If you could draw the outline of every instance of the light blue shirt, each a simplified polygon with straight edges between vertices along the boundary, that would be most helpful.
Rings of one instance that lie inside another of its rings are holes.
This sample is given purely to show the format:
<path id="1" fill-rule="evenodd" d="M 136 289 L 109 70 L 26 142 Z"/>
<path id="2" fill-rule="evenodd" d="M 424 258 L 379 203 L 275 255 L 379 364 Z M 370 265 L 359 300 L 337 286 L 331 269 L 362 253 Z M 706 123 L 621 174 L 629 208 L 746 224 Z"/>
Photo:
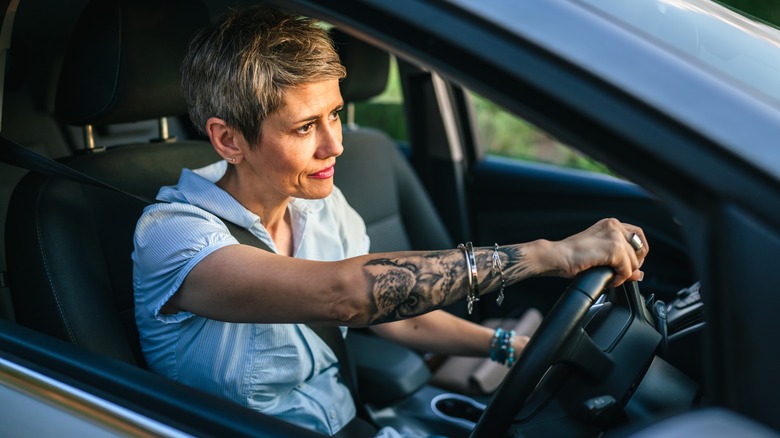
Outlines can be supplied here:
<path id="1" fill-rule="evenodd" d="M 159 310 L 177 290 L 193 267 L 211 253 L 225 246 L 239 244 L 226 227 L 212 212 L 247 229 L 276 251 L 274 243 L 258 217 L 213 183 L 224 175 L 226 163 L 222 161 L 194 171 L 184 169 L 177 186 L 162 187 L 156 198 L 161 201 L 146 208 L 137 225 L 132 256 L 134 266 L 135 312 L 143 353 L 151 369 L 170 378 L 228 398 L 248 407 L 326 434 L 335 434 L 355 416 L 355 407 L 348 389 L 339 381 L 337 360 L 331 349 L 304 324 L 250 324 L 228 323 L 204 318 L 192 313 L 163 314 Z M 294 257 L 324 261 L 340 260 L 367 253 L 369 242 L 362 219 L 348 204 L 338 187 L 327 198 L 315 200 L 293 199 L 289 205 L 294 243 Z"/>

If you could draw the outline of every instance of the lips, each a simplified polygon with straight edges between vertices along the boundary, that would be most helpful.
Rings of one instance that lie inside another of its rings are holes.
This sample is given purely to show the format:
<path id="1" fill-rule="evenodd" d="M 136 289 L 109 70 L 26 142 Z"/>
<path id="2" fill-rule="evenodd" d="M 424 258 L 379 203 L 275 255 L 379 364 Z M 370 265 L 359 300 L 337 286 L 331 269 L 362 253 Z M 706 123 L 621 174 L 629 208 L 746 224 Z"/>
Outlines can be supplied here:
<path id="1" fill-rule="evenodd" d="M 335 173 L 335 169 L 334 165 L 332 165 L 328 167 L 318 171 L 309 175 L 310 178 L 319 179 L 325 179 L 333 177 L 334 173 Z"/>

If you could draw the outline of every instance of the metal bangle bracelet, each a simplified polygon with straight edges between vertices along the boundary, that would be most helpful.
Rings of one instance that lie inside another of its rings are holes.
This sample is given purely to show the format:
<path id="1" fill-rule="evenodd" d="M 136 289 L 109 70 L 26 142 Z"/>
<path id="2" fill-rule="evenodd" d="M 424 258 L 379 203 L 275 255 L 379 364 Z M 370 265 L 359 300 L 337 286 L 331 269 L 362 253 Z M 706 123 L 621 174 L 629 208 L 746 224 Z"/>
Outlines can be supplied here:
<path id="1" fill-rule="evenodd" d="M 473 309 L 473 303 L 480 300 L 479 295 L 479 284 L 477 268 L 472 242 L 466 242 L 467 254 L 467 258 L 469 262 L 471 279 L 470 281 L 471 289 L 470 294 L 468 297 L 468 313 L 471 314 Z"/>
<path id="2" fill-rule="evenodd" d="M 467 274 L 469 285 L 469 289 L 467 293 L 467 310 L 469 315 L 472 315 L 474 302 L 479 301 L 479 290 L 477 270 L 475 258 L 473 250 L 473 246 L 471 242 L 467 242 L 466 245 L 460 243 L 457 248 L 463 251 L 467 267 Z"/>

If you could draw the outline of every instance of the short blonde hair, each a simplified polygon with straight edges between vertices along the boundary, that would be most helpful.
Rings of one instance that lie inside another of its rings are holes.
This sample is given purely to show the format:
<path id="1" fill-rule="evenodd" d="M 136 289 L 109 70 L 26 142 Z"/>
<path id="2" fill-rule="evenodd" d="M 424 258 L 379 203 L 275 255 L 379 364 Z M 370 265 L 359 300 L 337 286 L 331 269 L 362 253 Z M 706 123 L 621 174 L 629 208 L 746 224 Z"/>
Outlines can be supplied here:
<path id="1" fill-rule="evenodd" d="M 206 121 L 211 117 L 220 117 L 229 126 L 239 131 L 254 148 L 261 138 L 261 125 L 268 115 L 282 108 L 285 90 L 302 84 L 347 77 L 329 34 L 313 20 L 263 6 L 231 11 L 218 21 L 198 33 L 192 40 L 182 65 L 182 87 L 191 119 L 197 128 L 205 133 Z"/>

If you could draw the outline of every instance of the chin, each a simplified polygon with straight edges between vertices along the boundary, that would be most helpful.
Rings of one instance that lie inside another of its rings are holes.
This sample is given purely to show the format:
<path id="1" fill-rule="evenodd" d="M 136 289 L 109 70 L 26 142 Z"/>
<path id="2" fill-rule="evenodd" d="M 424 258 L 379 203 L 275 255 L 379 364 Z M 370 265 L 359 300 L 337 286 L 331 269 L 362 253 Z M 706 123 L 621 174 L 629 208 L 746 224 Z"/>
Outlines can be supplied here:
<path id="1" fill-rule="evenodd" d="M 323 199 L 327 197 L 332 193 L 334 185 L 333 185 L 332 181 L 325 187 L 319 187 L 303 190 L 293 195 L 295 197 L 305 199 Z"/>

